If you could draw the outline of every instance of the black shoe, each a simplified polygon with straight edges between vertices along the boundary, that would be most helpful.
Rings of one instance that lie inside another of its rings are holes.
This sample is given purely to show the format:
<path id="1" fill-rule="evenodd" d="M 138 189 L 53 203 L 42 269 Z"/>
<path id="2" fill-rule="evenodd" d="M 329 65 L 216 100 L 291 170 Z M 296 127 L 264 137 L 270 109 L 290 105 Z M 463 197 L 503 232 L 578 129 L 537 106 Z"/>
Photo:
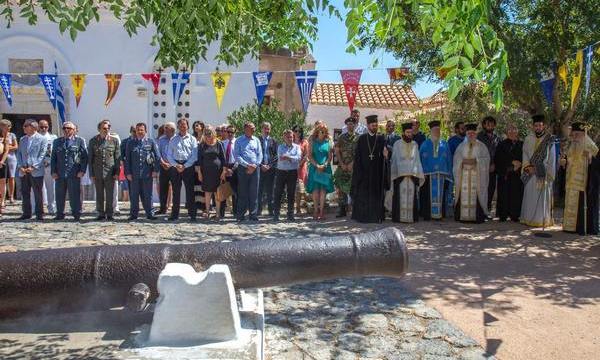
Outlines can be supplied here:
<path id="1" fill-rule="evenodd" d="M 105 219 L 107 217 L 104 215 L 98 215 L 95 219 L 96 221 L 100 221 Z"/>
<path id="2" fill-rule="evenodd" d="M 338 215 L 337 213 L 336 218 L 340 218 L 348 216 L 347 215 L 347 211 L 345 206 L 340 206 L 339 208 Z"/>
<path id="3" fill-rule="evenodd" d="M 274 221 L 272 222 L 278 222 L 280 221 L 280 217 L 278 216 L 274 216 L 272 220 Z"/>
<path id="4" fill-rule="evenodd" d="M 137 219 L 139 217 L 131 215 L 128 217 L 128 221 L 132 221 Z"/>
<path id="5" fill-rule="evenodd" d="M 54 220 L 61 221 L 59 220 L 64 220 L 65 218 L 65 216 L 63 215 L 56 215 L 54 218 Z"/>
<path id="6" fill-rule="evenodd" d="M 31 219 L 31 216 L 23 215 L 19 217 L 18 220 L 27 220 Z"/>
<path id="7" fill-rule="evenodd" d="M 288 215 L 287 218 L 288 221 L 293 221 L 291 222 L 295 221 L 295 219 L 294 215 Z"/>
<path id="8" fill-rule="evenodd" d="M 44 217 L 43 219 L 43 216 L 36 216 L 36 220 L 39 221 L 43 221 Z"/>
<path id="9" fill-rule="evenodd" d="M 158 218 L 156 216 L 152 215 L 145 217 L 149 220 L 157 220 Z"/>
<path id="10" fill-rule="evenodd" d="M 169 219 L 166 220 L 171 221 L 177 221 L 178 219 L 178 217 L 171 217 L 173 216 L 167 218 Z"/>
<path id="11" fill-rule="evenodd" d="M 253 222 L 257 222 L 259 221 L 258 217 L 249 217 L 249 221 Z"/>
<path id="12" fill-rule="evenodd" d="M 76 215 L 78 216 L 74 216 L 73 219 L 74 221 L 79 222 L 80 220 L 80 215 Z"/>
<path id="13" fill-rule="evenodd" d="M 115 218 L 111 215 L 107 215 L 106 218 L 107 221 L 113 221 L 114 219 Z"/>
<path id="14" fill-rule="evenodd" d="M 155 212 L 155 215 L 162 215 L 166 214 L 166 210 L 157 210 L 159 211 Z"/>
<path id="15" fill-rule="evenodd" d="M 242 218 L 238 218 L 235 220 L 239 223 L 244 222 L 246 220 L 243 216 Z"/>

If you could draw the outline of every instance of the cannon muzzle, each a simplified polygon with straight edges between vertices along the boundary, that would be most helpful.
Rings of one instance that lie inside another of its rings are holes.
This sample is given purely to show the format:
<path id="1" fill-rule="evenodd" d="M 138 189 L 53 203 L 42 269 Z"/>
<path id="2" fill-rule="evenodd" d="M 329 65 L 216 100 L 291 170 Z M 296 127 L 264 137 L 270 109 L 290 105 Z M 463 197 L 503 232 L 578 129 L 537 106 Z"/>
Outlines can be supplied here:
<path id="1" fill-rule="evenodd" d="M 256 288 L 326 280 L 343 277 L 380 276 L 399 277 L 406 272 L 408 265 L 408 254 L 403 234 L 394 227 L 378 231 L 354 235 L 316 238 L 290 238 L 174 245 L 164 244 L 104 246 L 25 251 L 0 254 L 0 317 L 33 312 L 85 310 L 123 306 L 129 289 L 135 284 L 142 283 L 148 284 L 151 289 L 150 300 L 157 298 L 156 285 L 159 274 L 167 263 L 175 262 L 191 264 L 197 271 L 207 270 L 212 264 L 225 264 L 229 266 L 235 286 L 239 288 Z"/>

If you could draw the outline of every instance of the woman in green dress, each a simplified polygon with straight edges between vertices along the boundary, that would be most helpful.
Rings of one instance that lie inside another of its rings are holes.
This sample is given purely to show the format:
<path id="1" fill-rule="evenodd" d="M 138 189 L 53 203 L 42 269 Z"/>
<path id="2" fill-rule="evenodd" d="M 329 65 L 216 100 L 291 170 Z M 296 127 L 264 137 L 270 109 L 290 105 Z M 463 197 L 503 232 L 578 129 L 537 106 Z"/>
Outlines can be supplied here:
<path id="1" fill-rule="evenodd" d="M 334 189 L 331 164 L 333 155 L 333 149 L 332 140 L 328 132 L 328 127 L 322 123 L 315 127 L 311 139 L 309 146 L 308 159 L 309 163 L 308 170 L 308 177 L 306 185 L 306 192 L 312 194 L 314 206 L 314 213 L 313 218 L 316 220 L 325 220 L 324 211 L 325 201 L 327 193 L 332 193 Z"/>

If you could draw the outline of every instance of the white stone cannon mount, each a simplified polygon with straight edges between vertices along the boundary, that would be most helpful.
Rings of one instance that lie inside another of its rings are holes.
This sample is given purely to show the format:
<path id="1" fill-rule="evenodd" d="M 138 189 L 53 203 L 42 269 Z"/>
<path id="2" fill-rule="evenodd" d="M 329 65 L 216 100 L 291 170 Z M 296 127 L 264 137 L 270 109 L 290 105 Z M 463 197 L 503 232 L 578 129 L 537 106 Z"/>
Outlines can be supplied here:
<path id="1" fill-rule="evenodd" d="M 239 291 L 239 299 L 236 295 L 228 265 L 213 265 L 206 271 L 196 272 L 191 265 L 179 263 L 168 263 L 159 276 L 157 286 L 159 294 L 155 307 L 152 324 L 142 327 L 135 341 L 137 347 L 132 350 L 131 359 L 254 359 L 262 360 L 264 356 L 264 313 L 263 294 L 260 289 Z"/>

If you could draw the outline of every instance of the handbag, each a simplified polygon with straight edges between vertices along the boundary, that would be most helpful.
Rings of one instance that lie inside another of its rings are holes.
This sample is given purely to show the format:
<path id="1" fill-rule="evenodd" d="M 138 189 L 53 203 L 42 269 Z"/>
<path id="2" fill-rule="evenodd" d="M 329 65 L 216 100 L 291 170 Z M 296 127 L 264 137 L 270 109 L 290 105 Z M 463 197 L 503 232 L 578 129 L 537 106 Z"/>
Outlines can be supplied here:
<path id="1" fill-rule="evenodd" d="M 231 186 L 229 182 L 222 182 L 217 189 L 215 196 L 215 200 L 219 202 L 225 201 L 226 200 L 233 195 L 233 191 Z"/>

